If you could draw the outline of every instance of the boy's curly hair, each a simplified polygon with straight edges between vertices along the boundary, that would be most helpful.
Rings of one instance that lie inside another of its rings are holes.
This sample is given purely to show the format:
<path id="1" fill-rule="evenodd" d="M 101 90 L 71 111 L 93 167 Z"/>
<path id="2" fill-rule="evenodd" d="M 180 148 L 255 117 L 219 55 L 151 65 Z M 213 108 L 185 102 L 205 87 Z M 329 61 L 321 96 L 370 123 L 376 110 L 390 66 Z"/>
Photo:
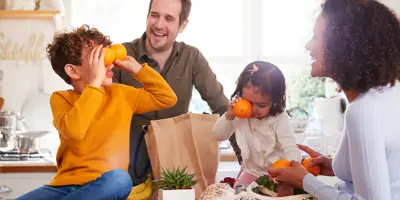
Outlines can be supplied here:
<path id="1" fill-rule="evenodd" d="M 270 109 L 269 115 L 274 116 L 285 111 L 286 105 L 286 87 L 285 78 L 283 74 L 280 69 L 276 66 L 268 62 L 260 61 L 256 61 L 247 65 L 242 72 L 238 78 L 236 88 L 234 92 L 231 96 L 231 100 L 237 97 L 241 97 L 243 94 L 243 88 L 249 83 L 258 88 L 262 95 L 271 95 L 273 103 Z M 258 68 L 257 72 L 251 73 L 250 71 L 253 67 L 255 64 Z"/>
<path id="2" fill-rule="evenodd" d="M 389 8 L 375 0 L 326 0 L 322 5 L 322 15 L 327 21 L 324 39 L 325 47 L 324 52 L 325 66 L 331 76 L 340 86 L 344 90 L 354 89 L 360 92 L 364 92 L 372 88 L 380 89 L 384 86 L 390 85 L 393 86 L 397 80 L 400 80 L 400 25 L 398 20 L 393 12 Z"/>
<path id="3" fill-rule="evenodd" d="M 92 44 L 103 45 L 108 47 L 111 43 L 108 36 L 106 36 L 95 28 L 92 28 L 85 24 L 69 32 L 67 31 L 62 32 L 54 34 L 53 42 L 47 45 L 46 52 L 47 50 L 47 56 L 51 63 L 53 69 L 66 83 L 71 84 L 71 79 L 66 73 L 64 68 L 66 64 L 70 64 L 79 66 L 82 65 L 82 52 L 84 48 L 93 48 Z"/>

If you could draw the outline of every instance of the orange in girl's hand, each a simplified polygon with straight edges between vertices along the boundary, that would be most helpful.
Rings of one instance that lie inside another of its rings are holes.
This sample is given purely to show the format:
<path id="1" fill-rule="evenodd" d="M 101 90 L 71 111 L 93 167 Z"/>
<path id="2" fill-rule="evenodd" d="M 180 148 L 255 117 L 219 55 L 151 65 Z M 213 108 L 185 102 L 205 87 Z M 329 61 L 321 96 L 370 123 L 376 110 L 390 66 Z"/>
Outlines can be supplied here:
<path id="1" fill-rule="evenodd" d="M 291 165 L 290 161 L 285 159 L 279 159 L 279 160 L 274 163 L 273 162 L 272 168 L 283 168 L 290 167 Z"/>
<path id="2" fill-rule="evenodd" d="M 307 171 L 315 176 L 316 176 L 320 173 L 320 169 L 321 170 L 319 165 L 311 166 L 309 166 L 309 164 L 312 160 L 314 158 L 309 157 L 305 159 L 304 159 L 302 163 L 302 165 Z"/>
<path id="3" fill-rule="evenodd" d="M 112 65 L 110 64 L 114 63 L 115 59 L 116 55 L 115 57 L 115 52 L 111 49 L 110 48 L 106 48 L 106 50 L 104 58 L 104 65 L 107 66 Z"/>
<path id="4" fill-rule="evenodd" d="M 119 44 L 114 44 L 109 47 L 109 48 L 113 50 L 115 53 L 115 59 L 121 60 L 121 61 L 125 60 L 125 59 L 127 55 L 127 51 L 125 47 L 123 45 Z"/>
<path id="5" fill-rule="evenodd" d="M 252 107 L 251 103 L 247 100 L 243 99 L 239 99 L 235 104 L 233 108 L 233 112 L 236 117 L 241 118 L 247 118 L 251 116 L 252 112 Z"/>

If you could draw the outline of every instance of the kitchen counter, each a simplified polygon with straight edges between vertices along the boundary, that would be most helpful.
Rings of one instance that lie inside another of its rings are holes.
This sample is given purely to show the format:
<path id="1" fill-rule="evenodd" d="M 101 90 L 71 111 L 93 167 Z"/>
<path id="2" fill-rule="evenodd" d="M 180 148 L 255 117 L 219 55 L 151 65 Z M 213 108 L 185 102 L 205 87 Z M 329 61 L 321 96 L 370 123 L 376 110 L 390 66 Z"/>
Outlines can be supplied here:
<path id="1" fill-rule="evenodd" d="M 0 161 L 0 173 L 42 173 L 53 172 L 57 172 L 57 168 L 55 162 L 52 161 L 47 159 L 39 159 L 41 160 L 23 161 Z"/>

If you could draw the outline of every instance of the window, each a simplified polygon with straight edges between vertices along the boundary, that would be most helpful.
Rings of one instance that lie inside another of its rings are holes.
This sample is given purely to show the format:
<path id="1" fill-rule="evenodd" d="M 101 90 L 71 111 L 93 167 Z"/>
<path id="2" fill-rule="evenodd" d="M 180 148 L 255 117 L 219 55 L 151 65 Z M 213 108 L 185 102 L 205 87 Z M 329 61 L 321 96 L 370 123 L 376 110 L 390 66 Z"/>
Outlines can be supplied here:
<path id="1" fill-rule="evenodd" d="M 235 82 L 242 69 L 249 63 L 256 60 L 262 60 L 272 62 L 282 70 L 286 78 L 288 99 L 287 108 L 299 107 L 312 114 L 312 99 L 324 94 L 323 82 L 317 79 L 310 79 L 310 58 L 305 47 L 306 43 L 312 36 L 312 30 L 315 18 L 319 12 L 319 1 L 265 0 L 254 0 L 250 1 L 238 0 L 221 0 L 216 4 L 210 4 L 211 0 L 201 1 L 201 4 L 194 1 L 188 28 L 183 34 L 188 34 L 184 38 L 185 43 L 196 45 L 203 53 L 209 61 L 218 79 L 224 85 L 225 93 L 228 97 L 232 94 Z M 207 104 L 201 100 L 201 96 L 195 91 L 192 100 L 191 111 L 198 113 L 208 109 Z M 222 9 L 228 5 L 230 9 Z M 211 14 L 218 13 L 218 15 Z"/>
<path id="2" fill-rule="evenodd" d="M 224 89 L 224 93 L 229 99 L 233 92 L 234 92 L 236 80 L 239 76 L 242 70 L 246 66 L 247 62 L 230 62 L 214 61 L 209 63 L 213 70 L 216 75 L 218 81 L 223 85 Z M 198 91 L 194 88 L 192 99 L 192 103 L 190 107 L 190 111 L 194 113 L 201 113 L 206 112 L 210 113 L 211 112 L 206 102 L 203 101 Z"/>
<path id="3" fill-rule="evenodd" d="M 233 58 L 243 58 L 244 56 L 246 39 L 245 38 L 245 10 L 244 8 L 245 0 L 193 0 L 191 13 L 189 17 L 189 21 L 188 25 L 182 34 L 179 35 L 178 40 L 181 40 L 200 49 L 208 60 L 215 58 L 217 59 L 224 58 L 228 59 Z M 228 4 L 230 9 L 222 9 L 227 7 Z"/>
<path id="4" fill-rule="evenodd" d="M 120 43 L 130 41 L 139 37 L 145 32 L 147 12 L 148 10 L 149 1 L 137 0 L 113 0 L 112 3 L 107 0 L 86 0 L 84 1 L 72 0 L 71 25 L 74 27 L 84 24 L 88 24 L 97 28 L 104 33 L 110 36 L 111 41 L 114 43 Z"/>
<path id="5" fill-rule="evenodd" d="M 318 10 L 317 1 L 302 1 L 282 0 L 278 1 L 274 0 L 262 0 L 262 13 L 260 19 L 260 26 L 262 34 L 261 40 L 262 48 L 261 56 L 264 56 L 272 58 L 280 58 L 283 60 L 294 60 L 298 61 L 308 59 L 307 52 L 304 47 L 307 41 L 311 39 L 313 26 L 315 17 Z"/>
<path id="6" fill-rule="evenodd" d="M 224 87 L 225 95 L 229 98 L 233 91 L 239 74 L 248 63 L 257 60 L 263 60 L 271 62 L 279 66 L 285 75 L 288 86 L 288 107 L 303 107 L 310 111 L 309 105 L 313 97 L 323 93 L 323 84 L 319 79 L 309 79 L 310 59 L 304 47 L 307 41 L 311 38 L 312 28 L 316 15 L 319 11 L 319 2 L 311 0 L 306 1 L 280 0 L 192 0 L 192 9 L 188 25 L 182 34 L 176 39 L 197 47 L 204 54 L 217 77 Z M 115 0 L 111 3 L 106 0 L 92 0 L 80 1 L 74 0 L 71 23 L 74 27 L 86 23 L 95 26 L 110 36 L 112 41 L 119 43 L 129 41 L 139 37 L 145 32 L 147 11 L 149 1 L 137 0 Z M 209 112 L 209 108 L 195 89 L 190 110 L 195 113 Z M 309 88 L 305 91 L 303 86 L 306 82 Z M 313 84 L 308 84 L 309 80 Z"/>

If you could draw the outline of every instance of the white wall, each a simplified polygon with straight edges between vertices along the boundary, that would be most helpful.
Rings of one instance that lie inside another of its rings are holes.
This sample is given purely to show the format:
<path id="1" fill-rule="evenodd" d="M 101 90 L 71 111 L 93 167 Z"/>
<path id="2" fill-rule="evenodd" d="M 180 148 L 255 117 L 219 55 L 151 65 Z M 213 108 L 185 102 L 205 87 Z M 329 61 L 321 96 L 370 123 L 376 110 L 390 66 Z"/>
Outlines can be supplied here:
<path id="1" fill-rule="evenodd" d="M 398 0 L 380 0 L 378 1 L 384 4 L 395 11 L 399 18 L 400 18 L 400 1 Z"/>
<path id="2" fill-rule="evenodd" d="M 56 26 L 56 22 L 51 18 L 22 18 L 18 19 L 10 18 L 0 18 L 0 68 L 3 72 L 2 88 L 0 94 L 5 100 L 3 110 L 12 110 L 23 113 L 30 130 L 47 130 L 53 132 L 43 139 L 44 143 L 51 144 L 48 148 L 57 148 L 58 142 L 58 136 L 52 124 L 52 116 L 49 102 L 50 94 L 56 90 L 71 88 L 64 81 L 55 74 L 46 56 L 45 50 L 48 43 L 52 41 L 53 34 L 63 26 Z"/>

